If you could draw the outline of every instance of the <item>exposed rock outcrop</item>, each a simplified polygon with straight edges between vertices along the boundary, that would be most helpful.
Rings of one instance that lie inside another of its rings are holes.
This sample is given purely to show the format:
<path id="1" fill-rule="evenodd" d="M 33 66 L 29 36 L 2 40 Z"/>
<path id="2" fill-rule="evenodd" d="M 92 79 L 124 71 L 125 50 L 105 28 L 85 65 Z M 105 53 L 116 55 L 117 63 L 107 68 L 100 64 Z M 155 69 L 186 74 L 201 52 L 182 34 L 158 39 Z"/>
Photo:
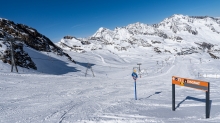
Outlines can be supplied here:
<path id="1" fill-rule="evenodd" d="M 19 48 L 15 51 L 20 51 L 15 53 L 16 57 L 16 62 L 19 66 L 27 68 L 30 68 L 37 69 L 35 64 L 34 63 L 28 55 L 28 54 L 23 51 L 23 45 L 19 45 L 22 44 L 24 44 L 36 50 L 41 51 L 48 52 L 52 52 L 58 55 L 65 56 L 70 60 L 75 63 L 75 62 L 68 54 L 63 52 L 63 50 L 54 44 L 50 39 L 45 36 L 41 34 L 35 29 L 23 24 L 16 24 L 12 21 L 5 19 L 1 19 L 0 17 L 0 40 L 4 42 L 5 43 L 2 43 L 3 46 L 3 44 L 8 46 L 7 42 L 5 42 L 7 39 L 7 37 L 9 37 L 13 39 L 16 39 L 14 43 L 15 48 Z M 5 62 L 10 64 L 9 55 L 10 55 L 9 48 L 6 48 L 5 51 L 7 54 L 3 60 Z"/>

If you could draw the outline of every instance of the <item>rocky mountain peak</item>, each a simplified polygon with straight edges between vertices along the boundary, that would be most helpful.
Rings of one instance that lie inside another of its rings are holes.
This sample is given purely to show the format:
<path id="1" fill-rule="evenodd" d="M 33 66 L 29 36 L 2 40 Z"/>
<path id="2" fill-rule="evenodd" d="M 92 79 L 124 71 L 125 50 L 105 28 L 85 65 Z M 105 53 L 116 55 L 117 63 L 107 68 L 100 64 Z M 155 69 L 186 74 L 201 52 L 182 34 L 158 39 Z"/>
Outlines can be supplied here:
<path id="1" fill-rule="evenodd" d="M 9 63 L 10 65 L 10 53 L 8 53 L 8 50 L 10 50 L 10 44 L 5 40 L 8 40 L 8 37 L 11 37 L 14 42 L 15 47 L 20 47 L 19 44 L 23 44 L 34 49 L 38 51 L 51 52 L 52 52 L 58 55 L 63 55 L 68 57 L 68 59 L 69 59 L 74 62 L 71 57 L 69 57 L 69 55 L 63 52 L 63 50 L 57 46 L 48 38 L 40 33 L 35 29 L 26 25 L 22 24 L 17 24 L 12 21 L 5 19 L 1 18 L 0 21 L 0 37 L 1 45 L 5 45 L 7 48 L 2 49 L 3 51 L 4 57 L 3 61 Z M 27 56 L 29 55 L 25 55 L 23 54 L 28 54 L 23 51 L 23 48 L 19 48 L 21 49 L 19 50 L 23 52 L 17 52 L 18 56 L 16 60 L 16 61 L 20 61 L 27 62 L 27 59 L 29 59 L 28 63 L 29 62 L 33 62 L 30 57 Z M 16 63 L 22 67 L 31 68 L 36 69 L 36 66 L 33 66 L 34 62 L 32 65 L 25 65 L 27 66 L 21 65 L 24 63 Z"/>
<path id="2" fill-rule="evenodd" d="M 102 37 L 102 35 L 103 35 L 110 32 L 111 30 L 108 29 L 103 27 L 100 27 L 92 37 Z"/>

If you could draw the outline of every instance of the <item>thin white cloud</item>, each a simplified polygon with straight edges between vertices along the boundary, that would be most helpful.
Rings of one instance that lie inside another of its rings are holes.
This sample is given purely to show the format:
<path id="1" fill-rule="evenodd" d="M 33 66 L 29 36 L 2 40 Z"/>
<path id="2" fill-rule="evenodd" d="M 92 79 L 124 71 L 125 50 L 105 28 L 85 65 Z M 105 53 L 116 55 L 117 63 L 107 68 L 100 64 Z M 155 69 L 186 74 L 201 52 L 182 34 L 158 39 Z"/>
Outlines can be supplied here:
<path id="1" fill-rule="evenodd" d="M 73 26 L 70 28 L 75 28 L 80 27 L 86 25 L 84 24 L 78 24 Z"/>

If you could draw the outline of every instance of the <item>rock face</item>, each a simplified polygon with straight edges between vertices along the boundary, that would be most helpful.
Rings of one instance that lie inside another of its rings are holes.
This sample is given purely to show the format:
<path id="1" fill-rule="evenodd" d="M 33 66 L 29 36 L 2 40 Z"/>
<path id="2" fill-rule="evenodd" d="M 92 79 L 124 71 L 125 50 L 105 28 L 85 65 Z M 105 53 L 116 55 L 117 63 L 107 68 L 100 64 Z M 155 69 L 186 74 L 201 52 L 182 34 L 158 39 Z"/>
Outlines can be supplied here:
<path id="1" fill-rule="evenodd" d="M 75 62 L 68 54 L 64 53 L 62 49 L 55 45 L 50 39 L 45 36 L 41 34 L 35 29 L 23 24 L 16 24 L 12 21 L 5 19 L 1 19 L 0 17 L 0 37 L 1 45 L 5 45 L 3 50 L 6 50 L 1 52 L 3 59 L 2 57 L 3 62 L 11 64 L 10 63 L 10 53 L 9 51 L 10 47 L 9 43 L 6 42 L 8 36 L 9 37 L 12 39 L 16 39 L 14 43 L 15 50 L 16 50 L 15 54 L 16 64 L 22 67 L 29 68 L 37 69 L 36 66 L 29 56 L 28 54 L 23 51 L 23 44 L 24 44 L 36 50 L 40 51 L 49 52 L 53 52 L 58 55 L 63 55 L 73 62 Z"/>
<path id="2" fill-rule="evenodd" d="M 21 67 L 27 68 L 27 69 L 31 68 L 36 70 L 37 69 L 36 65 L 32 60 L 30 56 L 23 50 L 23 44 L 19 42 L 15 41 L 14 43 L 13 41 L 14 50 L 14 54 L 16 66 L 17 65 Z M 3 54 L 2 57 L 2 61 L 5 63 L 11 64 L 11 44 L 9 42 L 5 41 L 2 42 L 6 47 L 5 51 L 1 54 Z"/>

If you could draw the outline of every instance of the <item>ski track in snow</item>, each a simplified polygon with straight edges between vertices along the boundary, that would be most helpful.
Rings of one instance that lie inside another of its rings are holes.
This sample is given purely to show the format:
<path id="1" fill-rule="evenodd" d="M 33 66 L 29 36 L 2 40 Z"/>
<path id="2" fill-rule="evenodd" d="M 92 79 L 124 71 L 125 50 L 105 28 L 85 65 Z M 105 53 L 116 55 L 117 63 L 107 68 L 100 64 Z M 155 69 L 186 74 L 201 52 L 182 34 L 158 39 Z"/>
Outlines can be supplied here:
<path id="1" fill-rule="evenodd" d="M 99 57 L 100 57 L 101 60 L 105 65 L 106 63 L 103 57 L 100 55 L 93 52 L 91 53 Z"/>
<path id="2" fill-rule="evenodd" d="M 121 65 L 122 69 L 115 67 L 98 66 L 102 69 L 94 69 L 94 70 L 98 77 L 89 77 L 79 76 L 82 74 L 71 75 L 69 74 L 63 75 L 36 74 L 26 73 L 21 74 L 13 73 L 0 72 L 1 81 L 0 82 L 0 95 L 1 99 L 0 104 L 0 122 L 8 123 L 15 122 L 27 123 L 31 122 L 54 123 L 67 123 L 69 122 L 80 123 L 84 122 L 89 123 L 104 123 L 108 122 L 129 123 L 135 123 L 156 122 L 160 123 L 173 122 L 194 122 L 198 123 L 213 122 L 218 122 L 220 118 L 220 110 L 219 85 L 217 79 L 203 78 L 197 78 L 192 68 L 197 68 L 197 63 L 191 64 L 187 61 L 188 55 L 183 58 L 178 56 L 172 58 L 169 62 L 172 64 L 168 65 L 155 65 L 155 61 L 150 62 L 147 58 L 146 60 L 150 65 L 155 67 L 150 67 L 144 64 L 142 66 L 143 69 L 147 68 L 156 69 L 156 72 L 143 75 L 142 78 L 138 78 L 137 83 L 137 90 L 138 100 L 134 100 L 134 84 L 130 75 L 132 71 L 133 63 Z M 210 119 L 205 119 L 205 103 L 203 102 L 205 98 L 205 93 L 200 91 L 189 88 L 176 86 L 176 111 L 171 111 L 171 80 L 172 76 L 180 76 L 195 79 L 203 79 L 211 82 L 211 108 Z M 162 70 L 162 73 L 157 71 L 158 68 Z M 108 76 L 104 76 L 105 72 L 107 72 Z M 202 70 L 211 69 L 206 67 Z M 103 70 L 98 74 L 98 70 Z M 204 67 L 207 63 L 203 63 Z M 130 61 L 131 58 L 126 58 Z M 193 97 L 191 99 L 186 97 Z M 161 57 L 155 58 L 160 59 Z"/>

